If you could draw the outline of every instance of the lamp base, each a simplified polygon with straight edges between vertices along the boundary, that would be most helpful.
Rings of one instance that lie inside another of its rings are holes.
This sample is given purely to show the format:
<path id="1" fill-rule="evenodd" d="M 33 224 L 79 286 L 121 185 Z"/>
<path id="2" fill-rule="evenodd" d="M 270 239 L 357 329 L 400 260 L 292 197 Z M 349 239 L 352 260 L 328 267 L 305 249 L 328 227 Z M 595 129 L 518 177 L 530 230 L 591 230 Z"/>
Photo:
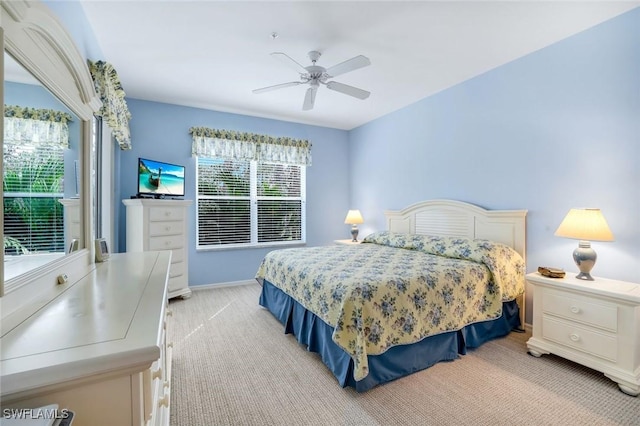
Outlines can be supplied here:
<path id="1" fill-rule="evenodd" d="M 589 281 L 594 281 L 594 279 L 589 273 L 585 273 L 581 272 L 575 277 L 578 279 Z"/>
<path id="2" fill-rule="evenodd" d="M 351 229 L 352 241 L 352 242 L 356 242 L 358 241 L 357 239 L 359 232 L 358 226 L 354 224 Z"/>
<path id="3" fill-rule="evenodd" d="M 590 273 L 591 270 L 595 264 L 597 258 L 597 254 L 591 247 L 589 241 L 580 241 L 578 248 L 575 249 L 573 253 L 573 258 L 580 271 L 580 273 L 575 277 L 578 279 L 590 281 L 594 280 Z"/>

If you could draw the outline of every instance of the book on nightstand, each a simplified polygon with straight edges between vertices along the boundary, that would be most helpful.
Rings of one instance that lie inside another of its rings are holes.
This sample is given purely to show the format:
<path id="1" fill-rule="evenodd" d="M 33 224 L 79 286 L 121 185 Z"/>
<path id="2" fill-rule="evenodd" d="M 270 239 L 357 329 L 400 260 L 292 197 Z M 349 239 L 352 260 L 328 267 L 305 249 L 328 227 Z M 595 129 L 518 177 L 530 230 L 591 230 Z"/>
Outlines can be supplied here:
<path id="1" fill-rule="evenodd" d="M 549 267 L 544 267 L 540 266 L 539 268 L 538 266 L 538 273 L 539 273 L 544 276 L 552 278 L 564 278 L 565 276 L 565 271 L 559 268 Z"/>

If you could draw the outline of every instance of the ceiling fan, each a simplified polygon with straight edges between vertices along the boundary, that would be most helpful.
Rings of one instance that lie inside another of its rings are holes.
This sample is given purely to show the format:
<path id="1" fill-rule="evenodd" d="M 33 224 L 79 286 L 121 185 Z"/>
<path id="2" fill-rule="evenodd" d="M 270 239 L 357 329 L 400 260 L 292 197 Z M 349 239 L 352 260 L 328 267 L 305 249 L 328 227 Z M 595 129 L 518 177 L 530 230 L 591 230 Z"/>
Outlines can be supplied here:
<path id="1" fill-rule="evenodd" d="M 280 60 L 287 65 L 295 69 L 300 75 L 301 80 L 266 87 L 253 90 L 253 93 L 258 94 L 278 89 L 305 84 L 311 85 L 306 92 L 303 104 L 303 110 L 311 110 L 314 106 L 317 89 L 320 85 L 324 85 L 329 89 L 363 100 L 369 97 L 370 92 L 345 84 L 328 80 L 339 75 L 370 65 L 370 61 L 367 57 L 360 55 L 328 68 L 317 65 L 315 64 L 321 55 L 319 51 L 310 51 L 308 55 L 313 65 L 305 67 L 284 53 L 280 52 L 271 53 L 271 56 Z"/>

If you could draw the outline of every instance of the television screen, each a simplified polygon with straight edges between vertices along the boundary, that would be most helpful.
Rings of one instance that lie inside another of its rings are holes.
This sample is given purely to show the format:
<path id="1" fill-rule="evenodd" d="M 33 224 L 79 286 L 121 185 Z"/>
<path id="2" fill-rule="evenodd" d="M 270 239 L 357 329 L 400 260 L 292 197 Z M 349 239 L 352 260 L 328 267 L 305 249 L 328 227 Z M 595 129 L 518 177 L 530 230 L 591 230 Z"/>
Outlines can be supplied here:
<path id="1" fill-rule="evenodd" d="M 149 195 L 157 198 L 172 197 L 183 197 L 185 193 L 185 186 L 184 175 L 185 167 L 183 166 L 172 164 L 141 158 L 139 158 L 138 171 L 138 195 Z"/>

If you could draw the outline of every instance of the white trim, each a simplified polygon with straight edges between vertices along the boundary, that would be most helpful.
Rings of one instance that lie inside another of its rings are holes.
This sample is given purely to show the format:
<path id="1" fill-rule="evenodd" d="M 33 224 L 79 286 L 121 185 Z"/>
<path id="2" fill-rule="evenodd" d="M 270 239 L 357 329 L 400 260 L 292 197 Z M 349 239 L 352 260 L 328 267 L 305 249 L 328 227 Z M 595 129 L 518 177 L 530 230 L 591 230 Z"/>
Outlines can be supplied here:
<path id="1" fill-rule="evenodd" d="M 47 7 L 39 2 L 20 0 L 2 2 L 3 15 L 2 22 L 5 39 L 5 49 L 46 87 L 79 117 L 83 120 L 91 120 L 93 113 L 100 108 L 101 102 L 96 94 L 86 61 L 80 53 L 70 36 L 55 15 L 51 13 Z"/>
<path id="2" fill-rule="evenodd" d="M 218 283 L 201 285 L 189 286 L 189 288 L 193 291 L 209 290 L 227 287 L 233 287 L 247 285 L 259 285 L 258 281 L 254 279 L 249 280 L 245 280 L 229 282 Z"/>

